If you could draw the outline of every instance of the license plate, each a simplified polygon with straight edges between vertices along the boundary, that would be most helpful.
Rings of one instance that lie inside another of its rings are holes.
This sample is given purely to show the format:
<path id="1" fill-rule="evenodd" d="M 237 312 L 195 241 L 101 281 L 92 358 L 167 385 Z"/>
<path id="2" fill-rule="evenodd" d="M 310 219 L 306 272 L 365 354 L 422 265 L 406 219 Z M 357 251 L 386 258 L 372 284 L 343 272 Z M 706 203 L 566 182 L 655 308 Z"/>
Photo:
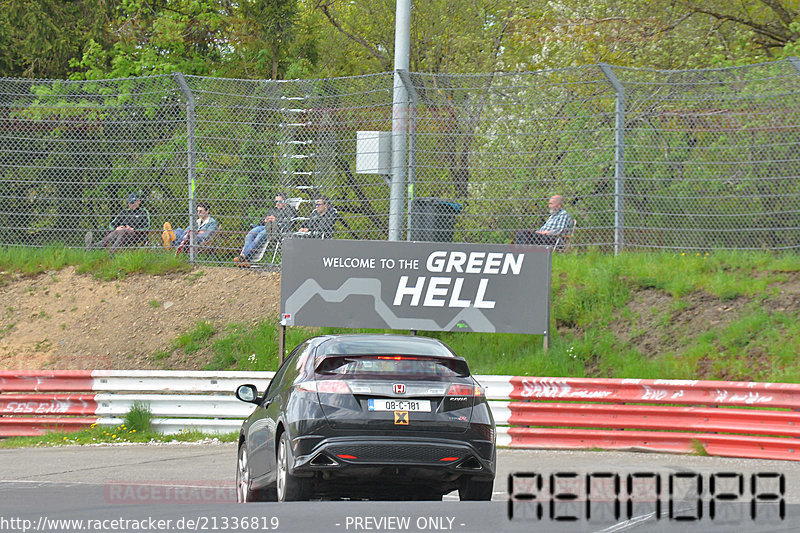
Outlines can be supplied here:
<path id="1" fill-rule="evenodd" d="M 431 412 L 431 407 L 430 400 L 383 399 L 368 399 L 368 411 L 402 411 L 425 412 Z"/>

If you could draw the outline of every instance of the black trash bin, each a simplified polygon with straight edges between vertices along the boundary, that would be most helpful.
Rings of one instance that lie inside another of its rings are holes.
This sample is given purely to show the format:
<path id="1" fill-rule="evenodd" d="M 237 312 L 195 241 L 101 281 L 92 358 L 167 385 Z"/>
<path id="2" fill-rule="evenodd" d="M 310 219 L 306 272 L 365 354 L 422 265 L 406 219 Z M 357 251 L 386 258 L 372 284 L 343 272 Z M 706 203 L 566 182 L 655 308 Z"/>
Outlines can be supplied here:
<path id="1" fill-rule="evenodd" d="M 409 212 L 409 226 L 410 240 L 415 241 L 448 242 L 452 242 L 454 230 L 455 216 L 462 211 L 462 204 L 454 202 L 435 198 L 420 197 L 412 200 Z"/>

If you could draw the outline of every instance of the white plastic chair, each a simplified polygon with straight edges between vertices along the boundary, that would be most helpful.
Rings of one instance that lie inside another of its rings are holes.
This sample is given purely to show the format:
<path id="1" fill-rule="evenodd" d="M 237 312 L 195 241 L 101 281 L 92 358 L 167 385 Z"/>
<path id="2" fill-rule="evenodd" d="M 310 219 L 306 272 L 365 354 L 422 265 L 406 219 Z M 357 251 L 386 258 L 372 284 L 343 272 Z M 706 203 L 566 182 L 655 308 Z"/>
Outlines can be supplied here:
<path id="1" fill-rule="evenodd" d="M 573 217 L 570 227 L 569 231 L 559 235 L 553 247 L 553 251 L 558 251 L 565 252 L 569 250 L 571 244 L 571 240 L 577 226 L 577 221 Z"/>

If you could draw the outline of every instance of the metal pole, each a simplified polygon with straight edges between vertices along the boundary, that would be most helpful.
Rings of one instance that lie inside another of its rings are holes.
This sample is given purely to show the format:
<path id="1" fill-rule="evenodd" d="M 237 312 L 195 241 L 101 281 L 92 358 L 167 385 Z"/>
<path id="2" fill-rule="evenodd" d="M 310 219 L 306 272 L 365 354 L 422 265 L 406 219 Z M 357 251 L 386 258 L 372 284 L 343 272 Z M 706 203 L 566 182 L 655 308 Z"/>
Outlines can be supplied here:
<path id="1" fill-rule="evenodd" d="M 392 179 L 390 193 L 389 231 L 388 240 L 393 241 L 400 240 L 400 236 L 404 212 L 403 205 L 403 187 L 405 182 L 406 158 L 406 140 L 408 121 L 408 94 L 398 71 L 409 69 L 410 37 L 410 10 L 411 0 L 397 0 L 396 7 L 396 28 L 395 32 L 394 81 L 392 127 Z"/>
<path id="2" fill-rule="evenodd" d="M 397 71 L 403 82 L 410 97 L 410 102 L 408 120 L 408 156 L 407 179 L 407 209 L 410 212 L 411 203 L 414 198 L 415 172 L 416 156 L 416 112 L 419 101 L 419 97 L 408 72 L 409 71 Z M 407 233 L 406 240 L 411 241 L 411 231 L 409 226 Z"/>
<path id="3" fill-rule="evenodd" d="M 552 260 L 553 252 L 551 248 L 548 252 L 548 260 L 547 274 L 548 284 L 546 301 L 547 299 L 546 307 L 547 319 L 546 321 L 547 327 L 543 337 L 543 351 L 544 355 L 548 352 L 550 345 L 551 309 L 552 305 Z"/>
<path id="4" fill-rule="evenodd" d="M 615 118 L 615 239 L 615 256 L 624 248 L 624 235 L 623 231 L 624 217 L 624 155 L 625 107 L 625 90 L 609 65 L 604 62 L 598 65 L 615 90 L 616 95 Z"/>
<path id="5" fill-rule="evenodd" d="M 195 254 L 196 234 L 197 226 L 195 218 L 196 209 L 195 184 L 196 153 L 194 144 L 195 136 L 195 101 L 192 93 L 182 73 L 176 71 L 173 75 L 186 101 L 187 117 L 187 146 L 188 186 L 189 204 L 188 208 L 189 220 L 189 255 L 192 262 L 195 260 Z"/>
<path id="6" fill-rule="evenodd" d="M 278 349 L 279 367 L 283 363 L 285 355 L 286 326 L 282 324 L 279 326 Z"/>

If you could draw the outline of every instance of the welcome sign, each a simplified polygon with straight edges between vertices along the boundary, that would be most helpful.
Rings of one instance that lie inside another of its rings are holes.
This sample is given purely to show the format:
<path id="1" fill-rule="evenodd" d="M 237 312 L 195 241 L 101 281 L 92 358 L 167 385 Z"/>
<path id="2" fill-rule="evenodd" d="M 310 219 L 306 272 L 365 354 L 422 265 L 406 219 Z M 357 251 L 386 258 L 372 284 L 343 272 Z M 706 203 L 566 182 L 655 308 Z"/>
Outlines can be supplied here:
<path id="1" fill-rule="evenodd" d="M 549 327 L 551 256 L 549 248 L 531 246 L 340 240 L 286 239 L 282 247 L 281 323 L 288 326 L 296 325 L 439 331 L 462 331 L 546 334 Z"/>

